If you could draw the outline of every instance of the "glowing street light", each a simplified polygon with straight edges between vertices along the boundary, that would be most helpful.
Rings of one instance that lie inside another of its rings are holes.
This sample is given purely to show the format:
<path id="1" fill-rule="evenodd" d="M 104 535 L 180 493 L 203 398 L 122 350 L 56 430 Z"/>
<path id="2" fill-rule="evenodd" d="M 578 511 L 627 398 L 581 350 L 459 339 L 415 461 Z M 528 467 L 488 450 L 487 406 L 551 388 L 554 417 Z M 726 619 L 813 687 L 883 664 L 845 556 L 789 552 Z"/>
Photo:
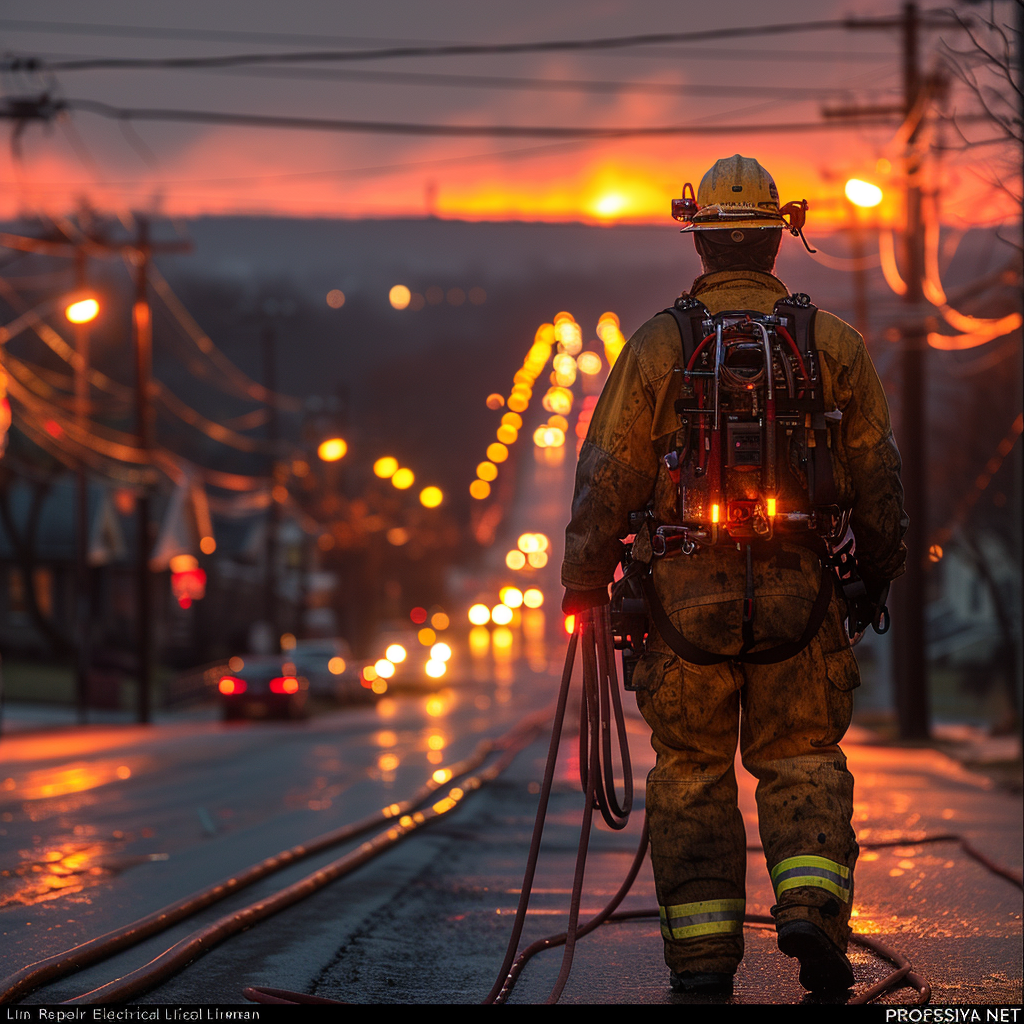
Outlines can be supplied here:
<path id="1" fill-rule="evenodd" d="M 850 202 L 861 208 L 873 208 L 881 203 L 883 196 L 882 190 L 877 186 L 869 182 L 854 178 L 847 181 L 845 187 L 845 193 Z"/>
<path id="2" fill-rule="evenodd" d="M 443 501 L 444 495 L 440 488 L 432 485 L 423 489 L 419 496 L 420 503 L 427 508 L 437 508 Z"/>
<path id="3" fill-rule="evenodd" d="M 405 490 L 411 487 L 415 481 L 414 473 L 410 469 L 402 467 L 396 470 L 391 477 L 391 482 L 396 489 Z"/>
<path id="4" fill-rule="evenodd" d="M 340 460 L 346 455 L 348 448 L 347 442 L 340 437 L 325 439 L 318 447 L 317 452 L 319 458 L 325 462 L 335 462 Z"/>
<path id="5" fill-rule="evenodd" d="M 390 289 L 389 294 L 389 301 L 392 307 L 398 310 L 402 310 L 408 307 L 411 301 L 411 291 L 406 285 L 397 284 Z"/>
<path id="6" fill-rule="evenodd" d="M 93 321 L 98 315 L 100 309 L 99 302 L 93 297 L 83 297 L 70 302 L 65 308 L 65 315 L 68 321 L 74 324 L 85 324 Z"/>

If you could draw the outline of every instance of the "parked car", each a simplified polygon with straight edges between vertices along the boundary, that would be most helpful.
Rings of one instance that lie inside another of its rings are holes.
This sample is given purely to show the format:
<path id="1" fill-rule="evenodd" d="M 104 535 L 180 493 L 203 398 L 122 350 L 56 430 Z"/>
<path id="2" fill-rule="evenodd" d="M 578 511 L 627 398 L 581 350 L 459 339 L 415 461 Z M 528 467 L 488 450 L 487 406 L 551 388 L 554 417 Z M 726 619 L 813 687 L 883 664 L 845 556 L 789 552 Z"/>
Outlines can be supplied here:
<path id="1" fill-rule="evenodd" d="M 308 679 L 300 673 L 296 664 L 286 656 L 250 656 L 239 660 L 243 665 L 235 670 L 229 668 L 220 678 L 218 683 L 223 719 L 227 721 L 246 719 L 296 719 L 304 717 L 309 689 Z"/>

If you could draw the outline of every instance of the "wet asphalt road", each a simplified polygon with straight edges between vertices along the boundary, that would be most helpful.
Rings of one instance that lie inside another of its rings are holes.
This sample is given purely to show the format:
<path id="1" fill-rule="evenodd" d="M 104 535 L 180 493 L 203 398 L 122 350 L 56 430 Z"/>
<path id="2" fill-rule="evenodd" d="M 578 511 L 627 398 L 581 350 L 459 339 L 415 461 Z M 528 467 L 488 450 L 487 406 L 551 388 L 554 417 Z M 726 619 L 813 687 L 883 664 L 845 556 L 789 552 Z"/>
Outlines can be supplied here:
<path id="1" fill-rule="evenodd" d="M 148 913 L 265 857 L 409 795 L 437 768 L 468 754 L 482 735 L 496 736 L 551 698 L 553 679 L 521 669 L 512 684 L 455 682 L 431 694 L 396 696 L 375 706 L 343 710 L 301 723 L 222 725 L 213 722 L 151 727 L 101 727 L 6 737 L 0 745 L 0 974 L 9 972 Z M 141 999 L 148 1002 L 239 1002 L 243 985 L 262 984 L 363 1003 L 472 1003 L 484 997 L 500 965 L 521 883 L 547 742 L 543 737 L 526 749 L 496 783 L 466 799 L 458 811 L 327 889 L 221 945 Z M 1021 868 L 1021 802 L 933 750 L 876 746 L 855 730 L 845 745 L 857 781 L 855 823 L 863 847 L 873 839 L 906 838 L 898 847 L 862 851 L 856 875 L 855 930 L 870 933 L 904 953 L 932 986 L 934 1003 L 1019 1003 L 1021 999 L 1021 890 L 969 858 L 955 842 L 921 843 L 926 835 L 954 832 L 1004 866 Z M 563 1002 L 685 1003 L 669 991 L 656 919 L 607 926 L 581 942 Z M 560 930 L 568 903 L 581 806 L 573 739 L 566 736 L 525 941 Z M 346 850 L 344 846 L 294 866 L 134 949 L 30 995 L 26 1002 L 55 1002 L 89 990 L 143 964 L 195 927 L 303 876 Z M 646 729 L 626 697 L 639 806 L 625 832 L 595 829 L 583 911 L 597 911 L 618 887 L 636 848 L 642 820 L 642 780 L 652 762 Z M 796 964 L 776 952 L 771 931 L 750 927 L 733 1003 L 800 1003 Z M 543 1002 L 558 970 L 560 952 L 544 953 L 527 968 L 510 1002 Z M 774 902 L 761 854 L 748 856 L 748 913 L 765 914 Z M 752 779 L 739 769 L 741 803 L 751 845 L 758 845 Z M 852 954 L 859 985 L 883 977 L 888 968 L 864 950 Z M 648 864 L 623 907 L 656 906 Z M 904 988 L 883 1000 L 908 1004 L 913 994 Z"/>

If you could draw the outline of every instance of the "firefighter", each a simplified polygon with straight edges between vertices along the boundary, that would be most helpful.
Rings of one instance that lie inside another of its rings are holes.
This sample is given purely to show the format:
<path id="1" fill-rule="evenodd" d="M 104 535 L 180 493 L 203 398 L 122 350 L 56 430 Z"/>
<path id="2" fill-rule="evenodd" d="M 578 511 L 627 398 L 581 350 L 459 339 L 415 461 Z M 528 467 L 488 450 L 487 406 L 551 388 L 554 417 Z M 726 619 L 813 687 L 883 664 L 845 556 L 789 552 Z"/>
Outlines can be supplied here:
<path id="1" fill-rule="evenodd" d="M 656 764 L 648 776 L 646 798 L 652 858 L 671 985 L 677 991 L 728 991 L 743 953 L 746 838 L 733 767 L 738 740 L 744 767 L 755 777 L 760 835 L 775 896 L 774 915 L 779 949 L 800 962 L 800 982 L 808 991 L 843 991 L 854 983 L 846 953 L 858 846 L 851 825 L 854 782 L 839 744 L 851 721 L 852 691 L 861 681 L 845 626 L 847 608 L 835 588 L 820 625 L 800 652 L 774 665 L 740 661 L 741 649 L 754 652 L 801 639 L 823 582 L 822 552 L 777 536 L 748 562 L 736 544 L 698 547 L 694 552 L 653 560 L 652 584 L 673 627 L 702 648 L 730 658 L 708 666 L 685 661 L 654 627 L 633 678 L 639 709 L 651 728 Z M 655 522 L 673 522 L 677 491 L 663 460 L 681 429 L 674 402 L 679 389 L 680 329 L 671 315 L 658 314 L 638 329 L 619 356 L 597 405 L 579 459 L 562 571 L 567 615 L 605 604 L 629 526 L 629 512 L 648 507 Z M 906 526 L 898 455 L 882 388 L 860 335 L 842 320 L 819 309 L 813 326 L 826 406 L 833 411 L 829 442 L 836 491 L 850 518 L 869 621 L 881 614 L 890 581 L 904 571 Z M 704 271 L 688 293 L 712 313 L 743 308 L 768 313 L 789 290 L 772 272 L 784 229 L 800 226 L 784 220 L 775 183 L 758 161 L 737 155 L 717 162 L 701 181 L 690 228 Z M 752 577 L 757 604 L 752 643 L 744 645 L 743 600 Z M 632 554 L 650 561 L 651 546 L 639 530 Z"/>

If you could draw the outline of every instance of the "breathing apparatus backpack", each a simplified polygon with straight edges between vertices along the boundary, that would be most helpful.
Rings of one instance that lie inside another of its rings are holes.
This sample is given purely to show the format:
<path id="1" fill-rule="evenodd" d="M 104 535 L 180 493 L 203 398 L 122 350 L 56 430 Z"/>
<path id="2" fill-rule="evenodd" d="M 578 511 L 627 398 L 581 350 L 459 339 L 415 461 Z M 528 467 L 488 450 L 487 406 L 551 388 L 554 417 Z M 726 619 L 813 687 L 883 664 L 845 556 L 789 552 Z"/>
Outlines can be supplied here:
<path id="1" fill-rule="evenodd" d="M 743 611 L 743 647 L 738 657 L 713 654 L 688 641 L 674 628 L 654 588 L 650 565 L 625 557 L 623 578 L 612 591 L 616 644 L 623 651 L 625 677 L 645 648 L 640 601 L 664 640 L 682 659 L 699 665 L 732 660 L 765 665 L 793 657 L 810 643 L 824 619 L 835 585 L 847 602 L 849 635 L 858 637 L 867 623 L 858 605 L 867 591 L 857 572 L 854 540 L 848 528 L 850 510 L 840 506 L 833 473 L 830 429 L 841 423 L 841 410 L 826 409 L 819 357 L 813 342 L 813 322 L 817 310 L 807 295 L 798 293 L 779 300 L 770 314 L 749 310 L 731 310 L 713 314 L 698 300 L 684 293 L 666 312 L 674 317 L 681 335 L 680 396 L 674 403 L 680 422 L 676 446 L 662 458 L 677 493 L 676 522 L 657 524 L 650 508 L 630 514 L 633 532 L 647 525 L 654 560 L 675 554 L 691 555 L 701 546 L 735 545 L 746 549 L 747 583 Z M 783 539 L 809 546 L 822 562 L 821 584 L 803 635 L 797 640 L 752 653 L 754 608 L 752 547 Z M 878 633 L 888 629 L 888 614 L 883 607 L 867 617 Z"/>

